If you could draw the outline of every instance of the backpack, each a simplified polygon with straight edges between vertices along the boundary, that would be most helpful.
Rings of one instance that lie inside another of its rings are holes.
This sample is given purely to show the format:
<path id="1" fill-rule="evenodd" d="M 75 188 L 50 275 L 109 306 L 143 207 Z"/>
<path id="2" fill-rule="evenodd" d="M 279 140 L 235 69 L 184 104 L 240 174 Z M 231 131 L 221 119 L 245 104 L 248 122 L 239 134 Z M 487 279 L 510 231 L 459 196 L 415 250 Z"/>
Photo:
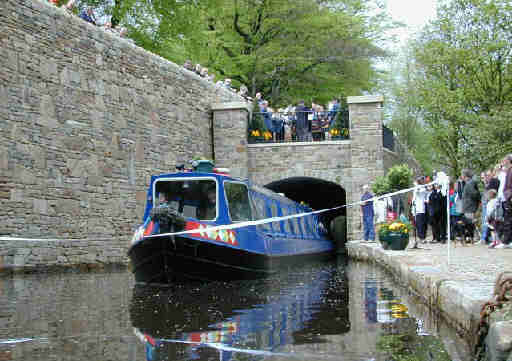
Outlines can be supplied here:
<path id="1" fill-rule="evenodd" d="M 496 222 L 504 222 L 504 211 L 502 203 L 500 201 L 496 207 L 493 213 L 494 218 Z"/>
<path id="2" fill-rule="evenodd" d="M 500 223 L 504 222 L 504 211 L 502 203 L 498 203 L 490 215 L 489 220 L 489 222 L 500 222 Z"/>

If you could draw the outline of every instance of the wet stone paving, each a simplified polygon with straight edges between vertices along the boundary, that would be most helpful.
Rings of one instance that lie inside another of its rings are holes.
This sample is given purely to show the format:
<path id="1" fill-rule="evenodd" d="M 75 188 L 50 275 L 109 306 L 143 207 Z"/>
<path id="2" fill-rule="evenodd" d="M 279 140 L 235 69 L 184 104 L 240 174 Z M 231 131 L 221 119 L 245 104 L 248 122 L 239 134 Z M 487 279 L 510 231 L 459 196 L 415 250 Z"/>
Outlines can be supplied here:
<path id="1" fill-rule="evenodd" d="M 174 284 L 168 287 L 135 286 L 131 273 L 125 270 L 100 273 L 35 274 L 0 279 L 0 360 L 124 360 L 128 361 L 171 360 L 433 360 L 469 360 L 467 347 L 443 321 L 433 315 L 377 266 L 353 262 L 341 258 L 331 262 L 305 265 L 285 270 L 268 278 L 249 281 Z"/>

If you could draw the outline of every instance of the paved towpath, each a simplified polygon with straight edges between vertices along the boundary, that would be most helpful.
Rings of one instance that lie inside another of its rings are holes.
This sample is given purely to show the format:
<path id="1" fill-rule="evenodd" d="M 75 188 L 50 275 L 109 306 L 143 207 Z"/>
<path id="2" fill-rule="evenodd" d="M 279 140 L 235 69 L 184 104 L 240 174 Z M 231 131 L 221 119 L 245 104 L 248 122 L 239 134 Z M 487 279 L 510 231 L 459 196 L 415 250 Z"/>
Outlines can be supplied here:
<path id="1" fill-rule="evenodd" d="M 460 246 L 458 243 L 456 247 L 451 243 L 449 263 L 448 262 L 448 249 L 446 244 L 419 244 L 419 249 L 408 249 L 404 251 L 398 251 L 400 253 L 407 256 L 406 262 L 411 265 L 420 266 L 430 266 L 438 268 L 448 279 L 471 280 L 479 280 L 487 282 L 494 282 L 498 274 L 504 271 L 512 271 L 512 249 L 490 249 L 484 245 L 476 245 Z M 362 244 L 369 245 L 380 248 L 379 243 L 368 243 L 362 242 Z M 397 252 L 397 251 L 385 251 L 388 252 Z"/>

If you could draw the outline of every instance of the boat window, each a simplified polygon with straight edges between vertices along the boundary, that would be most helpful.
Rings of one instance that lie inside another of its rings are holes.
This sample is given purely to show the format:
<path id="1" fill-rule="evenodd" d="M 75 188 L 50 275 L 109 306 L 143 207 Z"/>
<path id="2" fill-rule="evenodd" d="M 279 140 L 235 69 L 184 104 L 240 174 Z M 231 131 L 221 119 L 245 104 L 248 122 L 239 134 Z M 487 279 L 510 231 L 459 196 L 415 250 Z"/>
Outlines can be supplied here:
<path id="1" fill-rule="evenodd" d="M 317 215 L 313 215 L 312 222 L 312 232 L 313 236 L 318 236 L 319 232 L 318 231 L 318 224 L 319 220 Z"/>
<path id="2" fill-rule="evenodd" d="M 304 228 L 303 227 L 305 234 L 304 232 L 304 236 L 309 236 L 311 235 L 311 231 L 310 222 L 311 216 L 304 216 L 306 217 L 302 217 Z"/>
<path id="3" fill-rule="evenodd" d="M 276 217 L 279 217 L 277 205 L 275 201 L 271 200 L 270 201 L 271 216 L 272 218 Z M 271 225 L 272 229 L 276 232 L 281 232 L 280 226 L 281 222 L 272 222 Z"/>
<path id="4" fill-rule="evenodd" d="M 251 206 L 248 194 L 248 189 L 246 185 L 241 183 L 225 182 L 224 185 L 225 191 L 230 217 L 233 222 L 244 221 L 248 221 L 252 220 L 252 215 Z"/>
<path id="5" fill-rule="evenodd" d="M 166 179 L 162 180 L 157 180 L 155 184 L 155 195 L 154 199 L 156 200 L 154 207 L 159 207 L 168 206 L 174 208 L 185 217 L 196 218 L 202 220 L 215 220 L 217 217 L 217 192 L 216 181 L 212 179 L 189 180 L 187 179 Z"/>
<path id="6" fill-rule="evenodd" d="M 304 235 L 303 228 L 304 217 L 294 218 L 294 226 L 296 230 L 297 234 L 301 236 Z M 303 213 L 302 208 L 301 210 L 298 206 L 297 208 L 297 214 Z"/>
<path id="7" fill-rule="evenodd" d="M 293 233 L 293 231 L 291 227 L 291 220 L 288 219 L 281 222 L 284 226 L 284 232 L 289 234 L 292 233 Z M 290 215 L 291 212 L 290 212 L 288 207 L 287 206 L 283 206 L 282 209 L 283 216 L 287 216 Z"/>
<path id="8" fill-rule="evenodd" d="M 251 192 L 251 199 L 254 205 L 255 211 L 254 216 L 256 220 L 269 218 L 272 215 L 270 215 L 266 206 L 265 199 L 262 197 L 253 192 Z M 271 230 L 270 222 L 262 225 L 256 226 L 260 229 L 264 231 L 267 231 Z"/>

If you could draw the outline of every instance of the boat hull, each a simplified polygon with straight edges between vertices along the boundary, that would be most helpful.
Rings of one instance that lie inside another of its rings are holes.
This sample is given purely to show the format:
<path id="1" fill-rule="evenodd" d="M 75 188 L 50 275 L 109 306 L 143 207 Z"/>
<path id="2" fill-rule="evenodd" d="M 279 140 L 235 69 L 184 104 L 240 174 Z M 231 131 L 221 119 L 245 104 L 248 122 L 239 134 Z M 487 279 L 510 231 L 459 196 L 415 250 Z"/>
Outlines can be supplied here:
<path id="1" fill-rule="evenodd" d="M 166 284 L 182 279 L 211 280 L 222 280 L 251 279 L 265 277 L 283 267 L 289 266 L 307 259 L 328 259 L 335 254 L 330 251 L 315 253 L 272 256 L 265 254 L 257 253 L 191 238 L 177 236 L 173 238 L 168 236 L 145 238 L 132 246 L 128 253 L 136 282 L 141 283 Z"/>

